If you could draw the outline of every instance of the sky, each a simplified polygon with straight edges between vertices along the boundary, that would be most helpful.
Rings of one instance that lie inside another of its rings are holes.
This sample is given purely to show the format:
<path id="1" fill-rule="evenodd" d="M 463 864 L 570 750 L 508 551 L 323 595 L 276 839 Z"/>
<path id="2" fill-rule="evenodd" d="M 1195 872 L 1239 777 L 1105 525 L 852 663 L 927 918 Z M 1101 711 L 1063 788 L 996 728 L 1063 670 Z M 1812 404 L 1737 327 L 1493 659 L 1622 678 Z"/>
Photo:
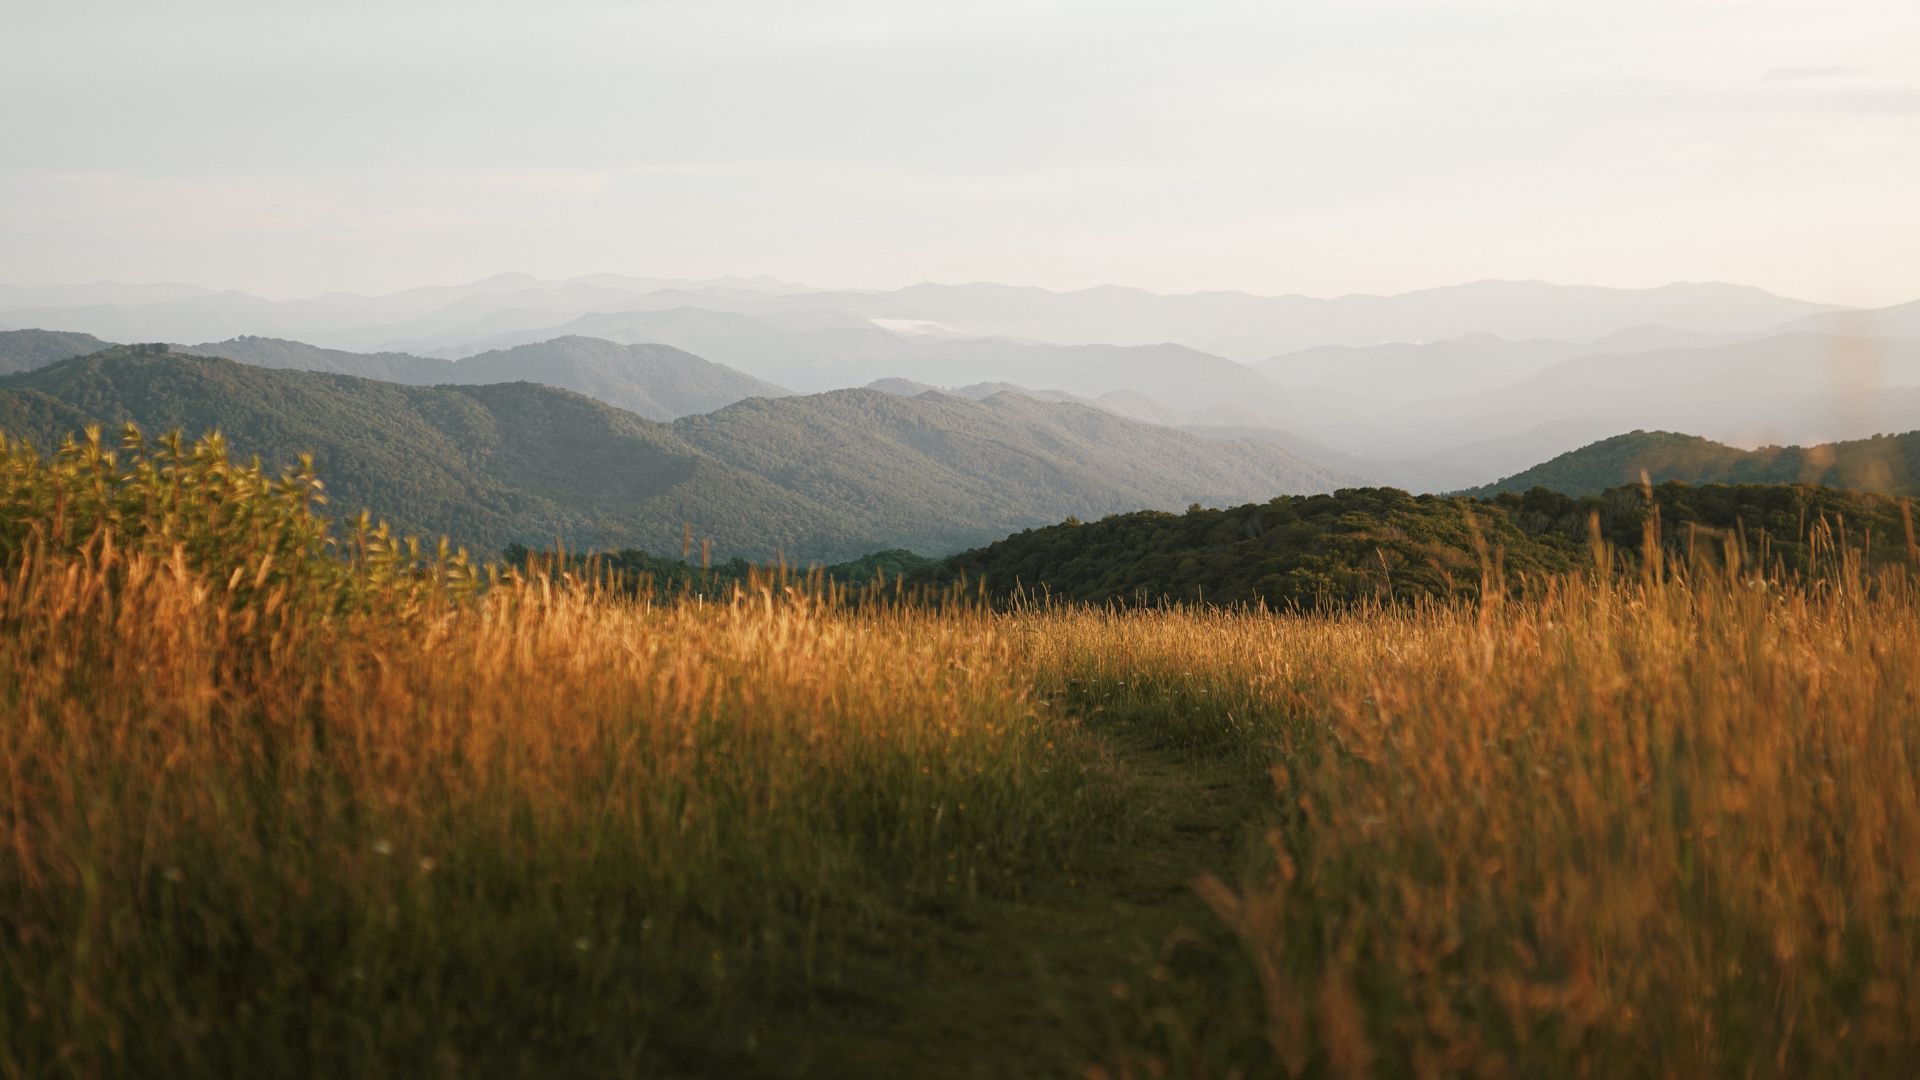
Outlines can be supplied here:
<path id="1" fill-rule="evenodd" d="M 1872 306 L 1920 298 L 1920 5 L 1910 0 L 1269 0 L 1265 2 L 690 0 L 607 2 L 167 0 L 8 0 L 0 105 L 0 282 L 182 281 L 271 295 L 383 291 L 519 271 L 553 278 L 603 271 L 679 278 L 758 273 L 829 287 L 894 287 L 922 280 L 1310 294 L 1387 293 L 1493 277 L 1637 287 L 1687 279 L 1736 281 L 1810 299 Z"/>

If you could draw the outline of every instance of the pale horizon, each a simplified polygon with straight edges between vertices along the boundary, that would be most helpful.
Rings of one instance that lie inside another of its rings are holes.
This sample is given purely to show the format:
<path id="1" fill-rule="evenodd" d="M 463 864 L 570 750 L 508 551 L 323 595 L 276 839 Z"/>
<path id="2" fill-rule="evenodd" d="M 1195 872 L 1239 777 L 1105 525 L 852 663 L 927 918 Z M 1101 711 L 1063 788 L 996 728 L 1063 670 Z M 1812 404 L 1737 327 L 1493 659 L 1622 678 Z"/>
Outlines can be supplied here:
<path id="1" fill-rule="evenodd" d="M 16 60 L 0 73 L 0 281 L 181 281 L 275 297 L 386 291 L 488 277 L 505 267 L 553 280 L 620 267 L 679 279 L 757 273 L 826 287 L 884 289 L 918 281 L 1031 283 L 1060 292 L 1114 283 L 1165 293 L 1235 290 L 1261 295 L 1386 295 L 1490 278 L 1644 289 L 1676 281 L 1723 281 L 1828 303 L 1875 308 L 1920 297 L 1920 221 L 1908 209 L 1920 176 L 1920 9 L 1884 0 L 1833 7 L 1790 0 L 1532 4 L 1479 0 L 1385 0 L 1287 5 L 1050 2 L 988 5 L 576 3 L 531 10 L 512 4 L 331 5 L 310 11 L 210 0 L 153 8 L 120 0 L 76 4 L 32 0 L 7 17 Z"/>
<path id="2" fill-rule="evenodd" d="M 761 273 L 678 274 L 655 271 L 598 269 L 575 273 L 535 274 L 518 270 L 503 270 L 446 280 L 416 281 L 389 289 L 322 288 L 306 291 L 265 290 L 240 284 L 171 279 L 100 278 L 41 281 L 0 278 L 0 288 L 46 289 L 127 286 L 171 286 L 206 290 L 211 293 L 241 293 L 279 303 L 333 296 L 379 297 L 421 288 L 459 288 L 505 277 L 525 277 L 546 285 L 566 284 L 605 275 L 699 286 L 718 282 L 763 280 L 812 292 L 888 293 L 918 286 L 959 287 L 990 286 L 1068 294 L 1106 289 L 1134 290 L 1166 297 L 1205 295 L 1242 295 L 1259 298 L 1300 298 L 1325 301 L 1357 297 L 1391 297 L 1484 284 L 1537 284 L 1560 288 L 1596 288 L 1628 292 L 1687 286 L 1725 286 L 1757 289 L 1775 296 L 1839 308 L 1873 309 L 1920 300 L 1920 295 L 1883 304 L 1848 303 L 1821 296 L 1798 295 L 1739 280 L 1672 279 L 1627 284 L 1493 276 L 1431 283 L 1388 292 L 1359 290 L 1344 292 L 1264 291 L 1235 287 L 1180 289 L 1159 289 L 1123 281 L 1099 281 L 1082 284 L 1056 285 L 1027 281 L 983 278 L 942 280 L 924 279 L 878 284 L 820 283 Z"/>

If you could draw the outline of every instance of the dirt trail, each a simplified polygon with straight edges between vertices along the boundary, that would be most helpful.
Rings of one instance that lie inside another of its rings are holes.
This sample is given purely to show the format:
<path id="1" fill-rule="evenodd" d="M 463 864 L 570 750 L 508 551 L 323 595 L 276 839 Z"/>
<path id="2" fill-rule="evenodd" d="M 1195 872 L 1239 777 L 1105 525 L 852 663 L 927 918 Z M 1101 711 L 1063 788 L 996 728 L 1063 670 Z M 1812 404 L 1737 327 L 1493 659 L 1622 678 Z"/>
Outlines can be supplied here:
<path id="1" fill-rule="evenodd" d="M 1130 842 L 1115 839 L 1087 852 L 1073 879 L 1041 885 L 1018 902 L 995 902 L 969 912 L 968 925 L 944 924 L 924 966 L 902 981 L 888 1018 L 860 1031 L 828 1034 L 819 1056 L 798 1068 L 806 1075 L 896 1077 L 1082 1076 L 1089 1065 L 1110 1060 L 1117 1047 L 1159 1044 L 1176 1063 L 1196 1037 L 1176 1015 L 1192 1012 L 1201 1020 L 1233 1005 L 1252 982 L 1235 944 L 1191 887 L 1204 872 L 1231 875 L 1270 789 L 1242 763 L 1154 745 L 1135 730 L 1107 732 L 1139 818 Z"/>

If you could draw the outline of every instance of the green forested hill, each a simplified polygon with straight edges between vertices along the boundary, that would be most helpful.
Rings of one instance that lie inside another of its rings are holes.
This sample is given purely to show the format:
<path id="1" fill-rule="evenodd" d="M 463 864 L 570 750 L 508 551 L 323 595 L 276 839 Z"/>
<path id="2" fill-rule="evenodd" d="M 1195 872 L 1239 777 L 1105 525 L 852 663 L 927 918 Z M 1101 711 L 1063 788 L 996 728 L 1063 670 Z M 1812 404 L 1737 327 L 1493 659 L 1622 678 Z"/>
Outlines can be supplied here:
<path id="1" fill-rule="evenodd" d="M 350 514 L 365 506 L 404 531 L 440 535 L 492 552 L 514 541 L 677 550 L 687 522 L 728 551 L 762 556 L 805 548 L 849 554 L 875 546 L 816 504 L 708 457 L 676 438 L 670 429 L 572 393 L 526 383 L 463 387 L 410 387 L 338 375 L 263 369 L 210 358 L 139 354 L 137 349 L 119 349 L 0 380 L 0 430 L 47 448 L 86 423 L 136 423 L 151 433 L 179 427 L 191 436 L 219 428 L 238 451 L 283 466 L 303 451 L 313 452 L 335 512 Z"/>
<path id="2" fill-rule="evenodd" d="M 1340 479 L 1272 444 L 1253 440 L 1213 440 L 1117 417 L 1092 407 L 1040 401 L 1017 394 L 997 394 L 978 401 L 937 393 L 908 398 L 871 390 L 845 390 L 803 397 L 749 400 L 714 413 L 680 419 L 672 425 L 676 435 L 716 458 L 833 507 L 889 546 L 944 553 L 1070 515 L 1097 516 L 1144 507 L 1182 508 L 1191 504 L 1228 505 L 1283 493 L 1334 489 Z"/>
<path id="3" fill-rule="evenodd" d="M 1893 494 L 1920 494 L 1920 431 L 1811 446 L 1770 446 L 1748 451 L 1691 435 L 1659 431 L 1636 431 L 1594 443 L 1465 494 L 1482 496 L 1542 487 L 1570 495 L 1593 494 L 1613 486 L 1638 482 L 1643 473 L 1653 482 L 1679 481 L 1691 483 L 1805 483 Z"/>
<path id="4" fill-rule="evenodd" d="M 933 577 L 983 579 L 991 592 L 1002 596 L 1018 588 L 1091 602 L 1152 603 L 1168 600 L 1311 605 L 1388 595 L 1399 598 L 1478 591 L 1482 548 L 1497 552 L 1509 582 L 1591 565 L 1591 520 L 1598 514 L 1604 540 L 1622 552 L 1638 551 L 1651 504 L 1659 506 L 1663 546 L 1682 559 L 1690 547 L 1716 559 L 1727 536 L 1744 543 L 1749 561 L 1764 554 L 1792 569 L 1807 568 L 1811 536 L 1824 522 L 1856 547 L 1870 540 L 1875 560 L 1908 558 L 1900 504 L 1889 497 L 1802 485 L 1689 485 L 1670 483 L 1653 488 L 1623 487 L 1579 499 L 1542 489 L 1488 499 L 1410 495 L 1394 489 L 1353 489 L 1329 495 L 1295 496 L 1223 510 L 1124 514 L 1092 522 L 1073 521 L 1017 534 L 948 560 Z"/>
<path id="5" fill-rule="evenodd" d="M 1331 488 L 1335 483 L 1271 444 L 1211 441 L 1073 406 L 1002 394 L 981 403 L 937 395 L 911 400 L 865 391 L 745 402 L 712 414 L 662 425 L 568 392 L 528 383 L 422 387 L 159 353 L 130 346 L 0 380 L 0 429 L 46 446 L 89 423 L 135 422 L 148 430 L 223 431 L 237 450 L 282 465 L 311 450 L 341 514 L 367 507 L 396 526 L 494 551 L 510 543 L 678 552 L 685 527 L 713 541 L 716 557 L 836 562 L 895 547 L 940 555 L 1071 514 L 1096 515 L 1140 507 L 1239 502 L 1280 492 Z"/>
<path id="6" fill-rule="evenodd" d="M 109 347 L 109 343 L 85 333 L 25 329 L 0 332 L 0 375 L 34 370 L 65 359 L 91 354 Z"/>

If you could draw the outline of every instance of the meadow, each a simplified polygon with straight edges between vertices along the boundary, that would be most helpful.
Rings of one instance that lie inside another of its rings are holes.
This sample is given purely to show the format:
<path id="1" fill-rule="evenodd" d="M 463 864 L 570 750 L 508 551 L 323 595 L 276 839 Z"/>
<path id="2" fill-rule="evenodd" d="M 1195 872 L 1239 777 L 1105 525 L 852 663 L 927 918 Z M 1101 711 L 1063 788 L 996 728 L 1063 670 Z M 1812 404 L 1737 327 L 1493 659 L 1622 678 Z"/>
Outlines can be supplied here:
<path id="1" fill-rule="evenodd" d="M 1735 540 L 1678 565 L 1597 546 L 1591 568 L 1508 589 L 1490 552 L 1481 599 L 1363 604 L 1313 614 L 1190 606 L 1137 611 L 863 590 L 770 576 L 714 597 L 662 601 L 579 569 L 485 566 L 360 522 L 329 528 L 311 469 L 271 477 L 212 443 L 94 436 L 49 458 L 0 442 L 0 1075 L 1446 1075 L 1844 1075 L 1893 1072 L 1920 1052 L 1920 593 L 1909 568 L 1866 569 L 1814 521 L 1811 575 L 1746 564 Z"/>

